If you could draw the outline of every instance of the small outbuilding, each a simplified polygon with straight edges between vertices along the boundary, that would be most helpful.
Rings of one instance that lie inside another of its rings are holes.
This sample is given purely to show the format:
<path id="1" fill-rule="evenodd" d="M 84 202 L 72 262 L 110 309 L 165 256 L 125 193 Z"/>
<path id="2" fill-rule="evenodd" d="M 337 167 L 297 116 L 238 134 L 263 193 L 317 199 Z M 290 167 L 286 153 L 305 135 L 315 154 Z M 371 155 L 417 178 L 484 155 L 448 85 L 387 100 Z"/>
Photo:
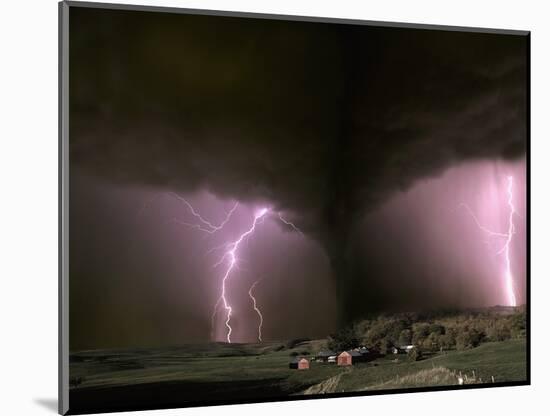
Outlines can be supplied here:
<path id="1" fill-rule="evenodd" d="M 338 366 L 347 366 L 352 365 L 352 357 L 350 353 L 346 351 L 345 351 L 338 355 L 337 362 Z"/>
<path id="2" fill-rule="evenodd" d="M 401 354 L 405 353 L 405 350 L 399 347 L 393 346 L 390 349 L 391 353 L 395 355 L 396 354 Z"/>
<path id="3" fill-rule="evenodd" d="M 352 364 L 354 364 L 362 361 L 363 356 L 364 355 L 359 352 L 355 350 L 348 351 L 352 358 Z"/>
<path id="4" fill-rule="evenodd" d="M 359 347 L 349 352 L 352 356 L 352 360 L 353 364 L 361 362 L 367 362 L 372 360 L 376 358 L 376 352 L 365 347 Z"/>
<path id="5" fill-rule="evenodd" d="M 296 358 L 292 360 L 289 364 L 289 369 L 305 370 L 309 369 L 309 361 L 305 358 L 301 357 L 303 358 Z"/>
<path id="6" fill-rule="evenodd" d="M 345 351 L 341 353 L 338 357 L 338 362 L 337 362 L 339 366 L 346 366 L 363 361 L 363 356 L 360 352 L 353 350 L 349 350 L 351 351 Z"/>
<path id="7" fill-rule="evenodd" d="M 407 354 L 415 348 L 415 346 L 413 345 L 404 345 L 402 346 L 392 346 L 391 350 L 390 351 L 394 354 L 403 354 L 407 353 Z"/>
<path id="8" fill-rule="evenodd" d="M 331 357 L 336 356 L 336 353 L 332 351 L 328 350 L 324 350 L 326 351 L 320 351 L 317 355 L 316 353 L 315 360 L 317 362 L 328 362 L 330 356 Z"/>

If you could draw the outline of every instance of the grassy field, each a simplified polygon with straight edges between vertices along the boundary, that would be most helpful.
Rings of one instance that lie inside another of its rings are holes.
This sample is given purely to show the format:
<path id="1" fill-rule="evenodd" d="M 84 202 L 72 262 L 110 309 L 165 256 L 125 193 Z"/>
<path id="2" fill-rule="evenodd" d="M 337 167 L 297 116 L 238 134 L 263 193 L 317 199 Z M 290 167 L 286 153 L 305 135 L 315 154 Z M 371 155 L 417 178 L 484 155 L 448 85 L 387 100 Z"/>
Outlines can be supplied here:
<path id="1" fill-rule="evenodd" d="M 374 361 L 345 368 L 323 363 L 311 363 L 311 368 L 303 372 L 287 368 L 291 353 L 314 353 L 322 347 L 322 341 L 308 341 L 289 349 L 282 343 L 248 344 L 218 344 L 190 345 L 172 348 L 82 352 L 71 355 L 71 379 L 79 379 L 80 383 L 73 391 L 102 390 L 123 386 L 175 383 L 202 386 L 214 385 L 225 391 L 222 386 L 240 385 L 238 394 L 247 397 L 247 388 L 252 386 L 255 391 L 262 387 L 262 395 L 273 395 L 341 392 L 434 385 L 450 385 L 458 383 L 457 376 L 461 374 L 480 382 L 520 381 L 526 379 L 526 355 L 525 340 L 512 340 L 500 342 L 487 343 L 470 350 L 438 353 L 416 362 L 409 362 L 405 355 L 389 355 Z M 431 378 L 429 370 L 442 369 L 434 372 Z"/>
<path id="2" fill-rule="evenodd" d="M 485 344 L 470 350 L 434 354 L 416 362 L 408 362 L 406 355 L 389 355 L 368 363 L 363 363 L 348 367 L 339 367 L 333 364 L 312 362 L 309 370 L 290 370 L 287 365 L 294 354 L 310 356 L 325 347 L 325 341 L 307 341 L 288 349 L 287 343 L 276 342 L 257 344 L 225 344 L 219 343 L 197 344 L 166 348 L 87 351 L 70 354 L 70 377 L 73 384 L 70 391 L 71 412 L 100 412 L 106 410 L 131 410 L 164 407 L 179 407 L 207 402 L 211 404 L 218 402 L 259 400 L 289 395 L 318 394 L 433 386 L 458 385 L 458 376 L 467 377 L 466 383 L 485 383 L 505 381 L 521 381 L 526 379 L 526 342 L 520 339 Z"/>
<path id="3" fill-rule="evenodd" d="M 71 379 L 82 379 L 77 389 L 172 381 L 201 383 L 218 382 L 277 380 L 285 391 L 294 392 L 337 374 L 341 369 L 331 365 L 313 365 L 310 371 L 297 371 L 289 369 L 290 353 L 314 352 L 319 349 L 317 340 L 298 345 L 294 348 L 288 349 L 281 343 L 245 344 L 227 344 L 217 343 L 188 345 L 175 348 L 96 351 L 82 352 L 71 355 Z"/>
<path id="4" fill-rule="evenodd" d="M 353 370 L 341 376 L 335 391 L 346 392 L 375 389 L 419 387 L 449 385 L 458 385 L 458 376 L 462 375 L 464 381 L 474 379 L 479 383 L 491 383 L 494 377 L 494 382 L 513 381 L 521 381 L 526 379 L 526 351 L 525 340 L 510 340 L 501 342 L 487 343 L 473 349 L 464 351 L 453 351 L 436 354 L 421 361 L 415 362 L 408 362 L 404 356 L 399 355 L 397 359 L 388 356 L 371 363 L 354 366 Z M 440 377 L 426 378 L 418 377 L 435 368 L 447 370 L 455 374 L 452 376 Z M 416 378 L 417 382 L 410 382 Z"/>

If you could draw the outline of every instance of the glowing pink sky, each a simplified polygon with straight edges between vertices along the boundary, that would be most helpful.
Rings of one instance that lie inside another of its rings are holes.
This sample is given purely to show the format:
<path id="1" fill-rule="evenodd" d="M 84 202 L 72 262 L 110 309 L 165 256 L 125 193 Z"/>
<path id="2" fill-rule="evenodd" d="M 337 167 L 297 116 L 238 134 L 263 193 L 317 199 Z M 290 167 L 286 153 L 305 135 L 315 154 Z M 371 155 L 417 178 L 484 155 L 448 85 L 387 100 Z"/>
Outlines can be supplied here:
<path id="1" fill-rule="evenodd" d="M 448 169 L 439 177 L 420 180 L 409 190 L 398 193 L 365 217 L 365 234 L 362 238 L 374 240 L 375 252 L 393 251 L 396 262 L 390 266 L 385 287 L 395 286 L 410 289 L 411 298 L 417 298 L 429 285 L 429 292 L 440 294 L 442 300 L 451 299 L 459 306 L 480 306 L 509 303 L 503 281 L 504 263 L 503 255 L 496 254 L 503 246 L 503 238 L 492 238 L 482 231 L 461 204 L 468 204 L 483 226 L 495 231 L 507 233 L 509 209 L 507 202 L 508 175 L 512 175 L 514 179 L 514 204 L 518 215 L 514 219 L 516 230 L 510 247 L 511 265 L 515 279 L 515 287 L 519 304 L 525 303 L 526 261 L 526 184 L 525 161 L 516 162 L 484 161 L 467 163 Z M 436 297 L 426 303 L 442 304 Z"/>
<path id="2" fill-rule="evenodd" d="M 467 163 L 450 169 L 438 177 L 418 181 L 410 190 L 396 194 L 366 217 L 365 223 L 376 221 L 378 226 L 367 225 L 363 238 L 368 240 L 370 229 L 381 229 L 386 243 L 381 246 L 393 251 L 392 262 L 401 269 L 397 274 L 388 273 L 387 277 L 399 288 L 411 286 L 411 299 L 404 299 L 404 306 L 410 304 L 411 309 L 418 309 L 419 292 L 427 285 L 431 286 L 425 293 L 442 293 L 441 299 L 426 300 L 425 306 L 481 306 L 497 304 L 509 304 L 509 294 L 506 290 L 504 254 L 502 250 L 505 240 L 489 235 L 479 228 L 464 204 L 468 205 L 482 226 L 500 233 L 506 233 L 509 225 L 508 176 L 514 177 L 514 207 L 517 213 L 514 217 L 515 232 L 510 244 L 510 258 L 514 281 L 514 291 L 519 303 L 523 303 L 525 296 L 525 167 L 523 162 L 512 163 L 496 161 Z M 242 295 L 250 286 L 250 272 L 260 275 L 274 271 L 264 267 L 264 273 L 257 267 L 266 261 L 255 251 L 250 252 L 239 258 L 246 264 L 232 271 L 230 286 L 234 293 L 229 297 L 239 299 L 235 303 L 247 322 L 241 330 L 240 339 L 250 339 L 250 329 L 257 330 L 257 320 L 249 315 L 254 306 Z M 288 253 L 283 253 L 272 247 L 280 238 L 281 230 L 262 223 L 250 238 L 255 246 L 260 241 L 272 243 L 270 248 L 261 250 L 277 262 L 288 262 Z M 202 205 L 205 211 L 214 210 L 209 214 L 222 221 L 220 214 L 228 211 L 219 209 L 221 201 L 208 203 L 200 199 L 213 196 L 196 196 L 198 206 Z M 225 325 L 226 314 L 217 314 L 215 321 L 215 340 L 224 340 L 227 333 Z M 238 214 L 241 223 L 248 224 L 240 230 L 248 229 L 256 214 L 251 213 L 258 208 L 249 206 Z M 289 236 L 300 246 L 308 243 L 299 233 Z M 266 317 L 268 321 L 279 315 L 266 305 Z M 289 273 L 300 280 L 300 275 L 294 270 Z M 223 232 L 218 238 L 222 240 L 229 238 Z M 372 241 L 364 245 L 372 251 Z M 310 301 L 306 295 L 303 301 L 304 306 Z M 270 279 L 280 279 L 276 272 Z M 371 257 L 377 253 L 363 253 Z M 372 278 L 367 271 L 365 279 Z M 268 303 L 266 295 L 262 301 Z M 279 292 L 281 299 L 286 295 Z M 270 296 L 278 295 L 270 291 Z M 217 256 L 224 254 L 222 249 Z"/>
<path id="3" fill-rule="evenodd" d="M 73 281 L 71 297 L 72 310 L 80 310 L 82 335 L 101 336 L 105 346 L 117 345 L 121 336 L 130 345 L 146 345 L 158 339 L 162 344 L 227 339 L 223 313 L 217 313 L 212 337 L 211 314 L 220 294 L 220 285 L 225 269 L 212 267 L 220 258 L 220 251 L 208 252 L 212 248 L 233 240 L 249 228 L 257 210 L 270 203 L 241 203 L 222 232 L 210 234 L 174 223 L 173 218 L 191 222 L 195 220 L 184 203 L 157 190 L 100 184 L 75 175 L 72 195 L 81 194 L 70 210 L 81 213 L 73 221 L 80 250 L 72 254 L 72 274 L 82 277 Z M 439 307 L 487 306 L 507 303 L 502 279 L 503 257 L 495 254 L 503 243 L 484 234 L 460 204 L 467 203 L 482 224 L 492 230 L 506 232 L 508 215 L 506 184 L 508 174 L 514 176 L 514 204 L 519 215 L 515 219 L 516 230 L 510 252 L 518 304 L 525 303 L 526 261 L 526 231 L 525 160 L 515 162 L 485 161 L 466 163 L 450 168 L 437 177 L 418 180 L 410 189 L 395 194 L 364 217 L 354 230 L 351 259 L 355 273 L 350 281 L 354 313 L 362 314 L 374 310 L 416 310 Z M 259 280 L 253 294 L 263 314 L 262 339 L 266 341 L 299 337 L 322 337 L 335 330 L 339 309 L 345 307 L 338 298 L 335 275 L 323 245 L 310 236 L 300 234 L 274 216 L 261 224 L 253 235 L 240 246 L 238 267 L 226 287 L 232 308 L 232 341 L 237 342 L 257 341 L 259 318 L 249 294 L 250 287 Z M 237 201 L 220 199 L 205 190 L 183 195 L 210 221 L 219 225 Z M 282 212 L 288 220 L 293 220 L 293 213 Z M 111 324 L 106 328 L 103 323 L 107 318 Z"/>

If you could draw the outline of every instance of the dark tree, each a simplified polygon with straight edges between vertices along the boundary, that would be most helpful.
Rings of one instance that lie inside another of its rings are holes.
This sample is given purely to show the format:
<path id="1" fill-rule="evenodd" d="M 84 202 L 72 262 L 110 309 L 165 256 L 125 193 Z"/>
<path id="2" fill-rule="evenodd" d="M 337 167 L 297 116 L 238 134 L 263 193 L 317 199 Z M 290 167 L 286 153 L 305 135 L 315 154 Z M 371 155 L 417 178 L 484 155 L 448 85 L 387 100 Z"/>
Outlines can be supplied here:
<path id="1" fill-rule="evenodd" d="M 413 348 L 408 354 L 408 359 L 411 361 L 419 361 L 422 359 L 422 355 L 421 351 L 417 348 Z"/>
<path id="2" fill-rule="evenodd" d="M 351 327 L 347 327 L 340 330 L 336 333 L 331 335 L 328 339 L 328 348 L 332 350 L 337 352 L 351 349 L 359 346 L 359 340 L 353 328 Z"/>
<path id="3" fill-rule="evenodd" d="M 410 345 L 412 341 L 412 331 L 409 329 L 406 329 L 402 330 L 399 336 L 398 342 L 400 346 L 406 345 Z"/>
<path id="4" fill-rule="evenodd" d="M 476 329 L 465 329 L 459 332 L 456 339 L 456 343 L 457 349 L 468 349 L 477 347 L 483 340 L 484 334 Z"/>

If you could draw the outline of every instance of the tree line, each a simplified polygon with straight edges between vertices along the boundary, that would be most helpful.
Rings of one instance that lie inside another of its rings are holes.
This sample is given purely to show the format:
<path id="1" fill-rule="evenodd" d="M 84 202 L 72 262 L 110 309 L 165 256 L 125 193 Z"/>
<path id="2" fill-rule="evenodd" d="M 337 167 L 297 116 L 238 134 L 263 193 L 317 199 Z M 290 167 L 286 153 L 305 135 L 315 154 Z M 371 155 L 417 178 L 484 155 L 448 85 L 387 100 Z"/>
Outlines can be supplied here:
<path id="1" fill-rule="evenodd" d="M 524 308 L 516 308 L 503 313 L 489 309 L 479 312 L 456 312 L 416 314 L 412 313 L 392 314 L 383 314 L 360 320 L 341 329 L 328 337 L 327 347 L 335 351 L 348 350 L 363 345 L 377 350 L 382 354 L 387 354 L 392 347 L 412 345 L 424 351 L 461 350 L 474 348 L 485 342 L 492 342 L 525 337 L 527 324 L 526 315 Z"/>

